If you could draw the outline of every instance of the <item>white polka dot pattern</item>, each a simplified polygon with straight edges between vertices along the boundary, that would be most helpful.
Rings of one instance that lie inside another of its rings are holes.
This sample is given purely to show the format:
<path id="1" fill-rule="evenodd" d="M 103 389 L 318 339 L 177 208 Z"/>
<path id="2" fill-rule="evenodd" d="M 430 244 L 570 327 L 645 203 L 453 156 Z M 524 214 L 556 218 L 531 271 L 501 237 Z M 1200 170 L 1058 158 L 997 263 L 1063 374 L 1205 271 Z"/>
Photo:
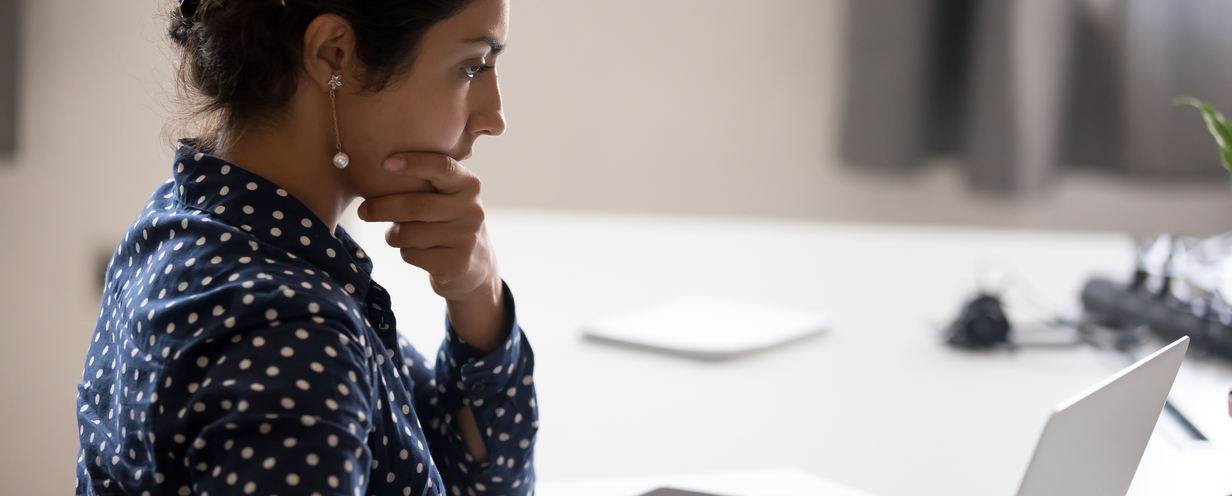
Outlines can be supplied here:
<path id="1" fill-rule="evenodd" d="M 448 321 L 434 370 L 425 366 L 423 357 L 398 334 L 387 291 L 370 278 L 371 261 L 340 226 L 333 232 L 296 199 L 259 176 L 181 143 L 176 154 L 173 179 L 160 187 L 120 243 L 109 265 L 101 308 L 77 397 L 80 444 L 76 494 L 185 495 L 255 494 L 388 495 L 532 494 L 534 485 L 533 450 L 539 422 L 533 380 L 534 353 L 517 323 L 511 291 L 504 287 L 510 337 L 500 349 L 487 355 L 460 341 Z M 452 423 L 457 411 L 469 404 L 482 430 L 490 460 L 482 464 L 473 459 Z"/>

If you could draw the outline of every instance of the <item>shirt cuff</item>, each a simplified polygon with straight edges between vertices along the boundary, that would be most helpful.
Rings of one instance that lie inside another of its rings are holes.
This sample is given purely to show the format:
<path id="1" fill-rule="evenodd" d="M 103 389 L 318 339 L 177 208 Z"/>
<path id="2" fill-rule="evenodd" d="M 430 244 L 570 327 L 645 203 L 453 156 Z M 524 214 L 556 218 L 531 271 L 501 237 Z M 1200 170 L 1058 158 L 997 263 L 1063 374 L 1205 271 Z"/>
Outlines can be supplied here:
<path id="1" fill-rule="evenodd" d="M 462 406 L 479 400 L 481 405 L 483 399 L 505 391 L 512 379 L 523 352 L 523 348 L 527 346 L 516 317 L 514 298 L 507 284 L 502 279 L 502 295 L 506 322 L 508 326 L 508 336 L 503 345 L 489 354 L 461 340 L 446 316 L 446 340 L 441 347 L 436 368 L 437 381 L 442 393 L 442 401 L 449 412 L 460 410 Z"/>

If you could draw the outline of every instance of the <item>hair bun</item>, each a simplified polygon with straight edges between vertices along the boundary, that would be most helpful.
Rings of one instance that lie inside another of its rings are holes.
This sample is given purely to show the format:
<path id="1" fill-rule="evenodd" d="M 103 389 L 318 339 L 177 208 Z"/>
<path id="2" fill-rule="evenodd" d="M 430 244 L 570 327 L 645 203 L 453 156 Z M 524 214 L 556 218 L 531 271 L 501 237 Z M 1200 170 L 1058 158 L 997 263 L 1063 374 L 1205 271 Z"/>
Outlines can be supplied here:
<path id="1" fill-rule="evenodd" d="M 187 47 L 189 43 L 195 23 L 190 17 L 182 15 L 173 15 L 168 29 L 168 33 L 171 39 L 178 45 L 182 47 Z"/>

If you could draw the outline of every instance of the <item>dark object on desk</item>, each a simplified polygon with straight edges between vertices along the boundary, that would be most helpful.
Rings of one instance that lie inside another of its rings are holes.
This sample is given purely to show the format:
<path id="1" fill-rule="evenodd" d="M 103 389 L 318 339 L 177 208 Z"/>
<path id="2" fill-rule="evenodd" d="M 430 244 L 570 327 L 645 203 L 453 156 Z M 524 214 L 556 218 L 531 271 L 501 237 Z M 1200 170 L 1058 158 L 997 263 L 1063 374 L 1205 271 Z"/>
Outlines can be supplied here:
<path id="1" fill-rule="evenodd" d="M 1192 341 L 1192 346 L 1223 357 L 1232 358 L 1232 320 L 1227 317 L 1227 303 L 1216 296 L 1198 303 L 1196 299 L 1185 303 L 1170 292 L 1169 276 L 1166 280 L 1161 286 L 1166 289 L 1158 292 L 1148 290 L 1142 285 L 1121 285 L 1104 278 L 1095 278 L 1088 281 L 1082 292 L 1082 300 L 1085 311 L 1089 314 L 1098 315 L 1107 325 L 1125 329 L 1146 326 L 1153 333 L 1166 340 L 1172 340 L 1188 335 Z"/>
<path id="2" fill-rule="evenodd" d="M 1009 344 L 1009 337 L 1010 325 L 1004 312 L 1000 299 L 995 296 L 985 293 L 980 293 L 964 307 L 960 314 L 947 330 L 946 337 L 947 343 L 953 346 L 969 349 L 986 349 Z"/>
<path id="3" fill-rule="evenodd" d="M 720 496 L 710 493 L 705 493 L 669 488 L 659 488 L 646 493 L 639 496 Z"/>
<path id="4" fill-rule="evenodd" d="M 1077 321 L 1057 316 L 1038 322 L 1020 323 L 1020 327 L 1027 328 L 1015 330 L 1009 321 L 1001 297 L 982 291 L 965 305 L 957 318 L 946 330 L 946 342 L 951 346 L 971 350 L 988 350 L 996 348 L 1047 347 L 1070 347 L 1088 344 L 1099 348 L 1125 351 L 1136 347 L 1146 340 L 1148 332 L 1144 326 L 1132 326 L 1124 328 L 1106 323 L 1107 319 L 1097 315 L 1090 314 Z"/>

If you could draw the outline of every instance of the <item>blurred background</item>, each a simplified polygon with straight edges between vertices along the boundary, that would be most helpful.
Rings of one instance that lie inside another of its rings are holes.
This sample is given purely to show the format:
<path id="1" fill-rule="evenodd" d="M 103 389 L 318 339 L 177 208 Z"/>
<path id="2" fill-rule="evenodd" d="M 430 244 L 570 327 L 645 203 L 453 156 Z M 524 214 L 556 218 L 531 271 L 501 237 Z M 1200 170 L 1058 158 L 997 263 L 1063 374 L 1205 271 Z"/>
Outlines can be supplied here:
<path id="1" fill-rule="evenodd" d="M 1208 0 L 513 0 L 511 34 L 499 70 L 509 125 L 504 137 L 481 140 L 468 166 L 485 180 L 484 204 L 491 209 L 535 208 L 862 222 L 1211 235 L 1228 230 L 1232 194 L 1215 145 L 1194 108 L 1173 106 L 1173 95 L 1193 95 L 1232 111 L 1232 32 L 1226 29 L 1232 2 Z M 115 245 L 156 186 L 168 179 L 172 148 L 163 123 L 174 114 L 164 16 L 171 4 L 164 0 L 0 0 L 0 440 L 0 493 L 61 494 L 71 486 L 77 447 L 73 397 L 99 304 L 102 271 Z"/>

